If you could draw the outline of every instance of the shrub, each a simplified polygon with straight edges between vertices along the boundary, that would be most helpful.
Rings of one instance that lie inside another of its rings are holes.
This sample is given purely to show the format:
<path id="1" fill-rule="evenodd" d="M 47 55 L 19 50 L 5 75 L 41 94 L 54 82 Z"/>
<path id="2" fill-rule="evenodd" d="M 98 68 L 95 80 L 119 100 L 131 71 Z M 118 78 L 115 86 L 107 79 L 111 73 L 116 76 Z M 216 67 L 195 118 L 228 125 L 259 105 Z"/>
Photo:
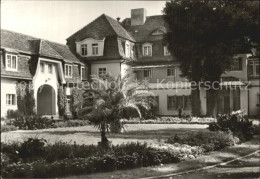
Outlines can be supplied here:
<path id="1" fill-rule="evenodd" d="M 200 131 L 201 132 L 190 132 L 179 134 L 177 134 L 167 140 L 167 143 L 173 144 L 177 143 L 182 144 L 187 144 L 193 146 L 200 146 L 204 148 L 205 152 L 223 149 L 226 147 L 231 146 L 239 142 L 240 141 L 231 134 L 232 133 L 218 132 L 212 132 L 208 131 L 204 132 Z"/>
<path id="2" fill-rule="evenodd" d="M 60 116 L 64 116 L 66 108 L 66 105 L 67 101 L 65 92 L 62 86 L 61 85 L 58 89 L 58 104 L 59 114 Z"/>
<path id="3" fill-rule="evenodd" d="M 84 126 L 89 125 L 89 121 L 85 120 L 66 120 L 68 121 L 63 121 L 55 122 L 55 126 L 58 127 L 71 127 Z"/>
<path id="4" fill-rule="evenodd" d="M 35 106 L 34 91 L 31 87 L 30 84 L 24 83 L 20 82 L 22 83 L 18 83 L 16 87 L 17 99 L 17 106 L 20 113 L 24 115 L 31 115 L 35 114 Z"/>
<path id="5" fill-rule="evenodd" d="M 42 117 L 37 115 L 30 115 L 28 116 L 21 116 L 15 119 L 12 124 L 20 129 L 29 130 L 42 129 L 49 128 L 53 128 L 55 127 L 54 123 L 55 124 L 54 120 L 50 119 L 46 117 Z"/>
<path id="6" fill-rule="evenodd" d="M 1 125 L 1 132 L 5 132 L 12 131 L 18 130 L 16 129 L 18 128 L 13 125 Z"/>
<path id="7" fill-rule="evenodd" d="M 4 163 L 2 161 L 2 177 L 7 178 L 19 178 L 23 177 L 34 178 L 47 178 L 65 176 L 80 174 L 86 174 L 96 172 L 102 172 L 123 169 L 127 169 L 145 166 L 158 165 L 156 164 L 179 162 L 180 160 L 175 153 L 165 150 L 156 149 L 148 146 L 146 144 L 134 143 L 120 145 L 114 146 L 109 149 L 104 149 L 97 146 L 74 145 L 70 145 L 66 143 L 58 143 L 51 145 L 44 145 L 44 141 L 31 139 L 20 145 L 16 144 L 2 146 L 2 151 L 6 159 Z M 12 158 L 15 158 L 9 154 L 15 153 L 16 155 L 22 156 L 13 151 L 20 150 L 25 149 L 27 156 L 15 161 L 21 161 L 19 162 L 13 163 Z M 23 159 L 32 159 L 35 155 L 34 161 L 29 163 L 24 163 Z M 41 153 L 32 152 L 32 149 Z"/>
<path id="8" fill-rule="evenodd" d="M 28 138 L 27 140 L 22 143 L 20 148 L 19 149 L 19 157 L 26 161 L 29 160 L 35 160 L 35 158 L 39 158 L 44 156 L 45 150 L 44 145 L 45 147 L 46 141 L 47 140 L 42 139 L 32 138 Z"/>
<path id="9" fill-rule="evenodd" d="M 253 127 L 252 122 L 248 120 L 249 119 L 245 117 L 242 112 L 238 111 L 237 112 L 233 112 L 232 114 L 219 115 L 217 119 L 217 122 L 210 123 L 209 126 L 209 130 L 212 131 L 230 131 L 242 141 L 246 141 L 252 139 L 253 135 L 254 135 L 254 131 Z"/>

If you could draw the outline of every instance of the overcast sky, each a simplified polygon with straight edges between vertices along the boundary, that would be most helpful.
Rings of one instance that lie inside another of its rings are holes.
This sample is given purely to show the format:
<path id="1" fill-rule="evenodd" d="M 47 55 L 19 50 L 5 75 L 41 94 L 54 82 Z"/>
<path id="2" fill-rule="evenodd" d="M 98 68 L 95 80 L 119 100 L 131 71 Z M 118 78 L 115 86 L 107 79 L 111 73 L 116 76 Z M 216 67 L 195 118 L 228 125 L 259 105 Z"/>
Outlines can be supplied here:
<path id="1" fill-rule="evenodd" d="M 36 37 L 53 41 L 65 44 L 68 37 L 92 21 L 103 13 L 115 19 L 115 18 L 120 17 L 122 21 L 125 17 L 130 17 L 130 10 L 136 8 L 145 8 L 147 11 L 147 15 L 160 15 L 165 4 L 165 1 L 29 1 L 1 0 L 1 28 L 30 35 Z"/>

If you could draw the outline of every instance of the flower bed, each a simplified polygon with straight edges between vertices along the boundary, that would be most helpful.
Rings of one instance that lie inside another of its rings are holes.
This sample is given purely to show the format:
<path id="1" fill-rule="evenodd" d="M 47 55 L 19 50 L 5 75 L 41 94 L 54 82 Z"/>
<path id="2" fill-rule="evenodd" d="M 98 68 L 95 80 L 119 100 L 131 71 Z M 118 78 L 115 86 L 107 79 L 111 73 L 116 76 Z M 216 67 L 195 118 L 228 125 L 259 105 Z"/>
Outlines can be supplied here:
<path id="1" fill-rule="evenodd" d="M 137 118 L 136 118 L 129 120 L 124 119 L 122 120 L 121 121 L 126 124 L 208 124 L 212 122 L 215 122 L 216 120 L 215 118 L 203 117 L 205 118 L 193 117 L 182 118 L 174 117 L 162 117 L 154 119 L 141 120 Z"/>
<path id="2" fill-rule="evenodd" d="M 187 144 L 193 146 L 201 146 L 204 150 L 206 152 L 224 149 L 225 148 L 229 146 L 236 145 L 234 144 L 239 143 L 239 139 L 236 137 L 234 137 L 232 133 L 222 132 L 201 131 L 199 132 L 188 132 L 180 134 L 176 134 L 175 136 L 169 138 L 166 142 L 170 144 L 172 144 L 176 146 L 183 144 Z"/>

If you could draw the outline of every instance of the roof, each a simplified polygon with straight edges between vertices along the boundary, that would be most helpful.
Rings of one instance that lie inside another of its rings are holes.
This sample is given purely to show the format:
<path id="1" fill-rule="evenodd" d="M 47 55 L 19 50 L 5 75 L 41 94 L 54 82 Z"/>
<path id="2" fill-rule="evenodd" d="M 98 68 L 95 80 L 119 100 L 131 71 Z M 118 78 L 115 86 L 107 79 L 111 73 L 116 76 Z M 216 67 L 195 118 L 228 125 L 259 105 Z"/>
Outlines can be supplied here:
<path id="1" fill-rule="evenodd" d="M 65 62 L 76 63 L 81 63 L 73 54 L 70 50 L 67 45 L 57 43 L 42 39 L 19 33 L 1 29 L 1 48 L 2 48 L 8 51 L 14 51 L 35 55 L 39 55 L 64 60 Z"/>
<path id="2" fill-rule="evenodd" d="M 124 27 L 133 37 L 136 41 L 136 42 L 140 42 L 155 41 L 163 40 L 163 35 L 152 35 L 152 32 L 157 29 L 166 33 L 170 31 L 169 27 L 167 23 L 164 19 L 164 16 L 162 15 L 158 15 L 156 16 L 147 16 L 146 19 L 145 23 L 142 25 L 131 26 L 131 18 L 126 18 L 122 23 Z"/>
<path id="3" fill-rule="evenodd" d="M 108 36 L 115 36 L 115 35 L 129 40 L 131 41 L 135 41 L 133 37 L 128 33 L 118 21 L 104 14 L 103 14 L 97 18 L 90 23 L 85 26 L 81 29 L 76 32 L 69 37 L 68 36 L 67 40 L 74 39 L 77 41 L 81 41 L 87 38 L 102 39 L 106 38 Z"/>

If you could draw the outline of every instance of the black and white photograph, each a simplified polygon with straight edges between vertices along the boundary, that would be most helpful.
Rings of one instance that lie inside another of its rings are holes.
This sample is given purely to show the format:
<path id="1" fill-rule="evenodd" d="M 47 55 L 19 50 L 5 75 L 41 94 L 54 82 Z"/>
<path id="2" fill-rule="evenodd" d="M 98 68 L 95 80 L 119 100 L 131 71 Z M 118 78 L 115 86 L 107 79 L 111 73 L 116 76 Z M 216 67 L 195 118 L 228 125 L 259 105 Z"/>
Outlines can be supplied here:
<path id="1" fill-rule="evenodd" d="M 260 179 L 260 49 L 259 0 L 164 0 L 159 1 L 79 0 L 1 0 L 0 38 L 1 78 L 1 178 L 40 178 L 129 179 L 221 179 L 225 178 L 236 179 Z"/>

